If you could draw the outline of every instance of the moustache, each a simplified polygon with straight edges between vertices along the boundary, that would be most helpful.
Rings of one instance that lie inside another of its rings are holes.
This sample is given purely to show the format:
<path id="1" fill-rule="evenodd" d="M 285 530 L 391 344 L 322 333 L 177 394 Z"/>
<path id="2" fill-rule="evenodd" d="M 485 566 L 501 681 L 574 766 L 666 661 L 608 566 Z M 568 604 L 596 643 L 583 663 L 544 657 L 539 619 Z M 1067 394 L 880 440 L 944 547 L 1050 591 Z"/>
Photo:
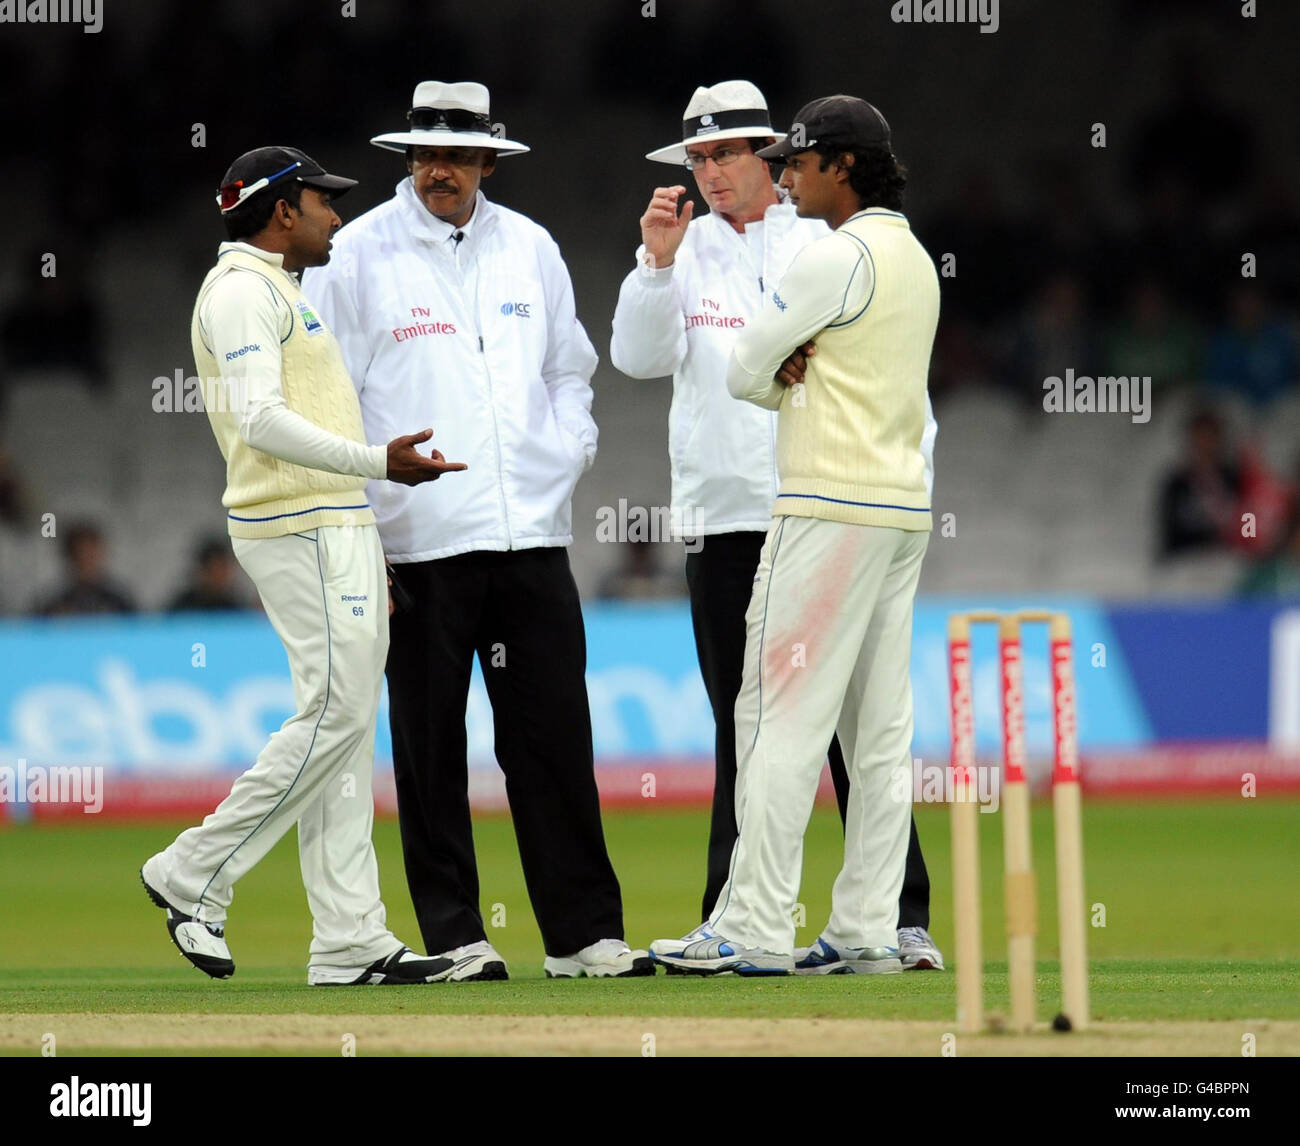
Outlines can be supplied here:
<path id="1" fill-rule="evenodd" d="M 455 185 L 439 182 L 435 182 L 427 185 L 426 190 L 431 192 L 438 191 L 451 193 L 455 193 L 459 190 Z"/>

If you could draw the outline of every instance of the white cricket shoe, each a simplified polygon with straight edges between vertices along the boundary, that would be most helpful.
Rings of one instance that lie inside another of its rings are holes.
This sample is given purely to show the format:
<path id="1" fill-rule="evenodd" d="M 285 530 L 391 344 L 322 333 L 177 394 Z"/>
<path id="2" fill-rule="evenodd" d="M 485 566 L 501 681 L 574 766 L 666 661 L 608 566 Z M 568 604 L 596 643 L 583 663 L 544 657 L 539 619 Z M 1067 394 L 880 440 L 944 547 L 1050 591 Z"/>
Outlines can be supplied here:
<path id="1" fill-rule="evenodd" d="M 706 922 L 701 924 L 683 937 L 679 938 L 663 938 L 654 940 L 650 945 L 649 954 L 657 960 L 661 956 L 680 956 L 685 949 L 692 943 L 700 939 L 716 938 L 715 934 Z"/>
<path id="2" fill-rule="evenodd" d="M 669 968 L 692 974 L 711 975 L 732 973 L 744 976 L 789 975 L 794 968 L 793 956 L 754 947 L 749 947 L 715 934 L 690 940 L 678 953 L 667 953 L 664 947 L 678 941 L 656 941 L 664 943 L 652 958 Z"/>
<path id="3" fill-rule="evenodd" d="M 626 942 L 620 939 L 602 939 L 567 957 L 547 956 L 544 962 L 546 978 L 615 977 L 653 976 L 655 972 L 654 962 L 646 951 L 630 949 Z"/>
<path id="4" fill-rule="evenodd" d="M 934 941 L 925 928 L 914 926 L 899 928 L 898 933 L 899 956 L 904 970 L 944 970 L 943 956 Z"/>
<path id="5" fill-rule="evenodd" d="M 508 980 L 509 976 L 506 962 L 487 940 L 482 940 L 444 952 L 441 957 L 451 959 L 453 963 L 453 970 L 446 980 L 453 982 Z"/>
<path id="6" fill-rule="evenodd" d="M 141 881 L 151 901 L 167 913 L 167 927 L 173 943 L 187 960 L 213 978 L 226 980 L 234 975 L 235 965 L 224 936 L 224 926 L 200 922 L 173 906 L 157 889 L 163 885 L 155 873 L 146 877 L 146 870 L 156 857 L 152 857 L 140 870 Z"/>
<path id="7" fill-rule="evenodd" d="M 888 946 L 870 947 L 858 949 L 848 948 L 835 949 L 820 936 L 814 945 L 804 948 L 796 948 L 794 955 L 794 972 L 801 975 L 824 974 L 865 974 L 898 973 L 903 970 L 898 948 Z"/>

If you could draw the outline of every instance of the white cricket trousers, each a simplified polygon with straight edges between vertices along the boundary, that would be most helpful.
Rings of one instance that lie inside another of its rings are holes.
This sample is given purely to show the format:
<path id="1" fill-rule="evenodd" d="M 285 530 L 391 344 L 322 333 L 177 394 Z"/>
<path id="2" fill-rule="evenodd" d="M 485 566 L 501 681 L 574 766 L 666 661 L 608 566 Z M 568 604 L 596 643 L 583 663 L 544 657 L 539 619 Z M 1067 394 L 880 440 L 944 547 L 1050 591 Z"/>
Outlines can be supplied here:
<path id="1" fill-rule="evenodd" d="M 223 922 L 236 884 L 297 822 L 301 871 L 314 924 L 309 963 L 320 966 L 364 966 L 393 953 L 402 945 L 387 929 L 371 835 L 373 816 L 372 771 L 377 712 L 388 643 L 387 588 L 383 553 L 374 525 L 325 527 L 271 539 L 232 539 L 235 555 L 256 586 L 268 616 L 288 653 L 297 711 L 271 737 L 252 767 L 236 780 L 228 797 L 197 827 L 185 831 L 150 865 L 165 884 L 159 891 L 178 908 L 204 922 Z"/>
<path id="2" fill-rule="evenodd" d="M 898 900 L 903 880 L 911 814 L 913 706 L 909 674 L 913 603 L 929 533 L 787 516 L 776 518 L 764 544 L 748 611 L 743 679 L 735 707 L 738 835 L 729 873 L 709 923 L 720 936 L 776 953 L 793 954 L 795 935 L 793 916 L 800 885 L 804 837 L 832 733 L 838 733 L 850 780 L 843 867 L 834 885 L 831 917 L 821 936 L 836 949 L 897 945 Z"/>

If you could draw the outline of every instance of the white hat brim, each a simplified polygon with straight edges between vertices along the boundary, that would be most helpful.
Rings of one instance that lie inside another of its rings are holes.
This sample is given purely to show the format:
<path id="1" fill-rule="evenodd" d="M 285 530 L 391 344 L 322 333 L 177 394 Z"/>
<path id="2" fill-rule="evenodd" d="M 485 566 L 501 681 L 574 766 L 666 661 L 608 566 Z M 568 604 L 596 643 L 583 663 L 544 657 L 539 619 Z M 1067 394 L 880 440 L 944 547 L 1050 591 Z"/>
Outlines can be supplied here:
<path id="1" fill-rule="evenodd" d="M 774 138 L 777 143 L 787 138 L 785 133 L 759 126 L 728 129 L 721 129 L 716 132 L 699 135 L 686 141 L 673 144 L 645 154 L 648 160 L 682 166 L 686 161 L 686 146 L 719 140 L 745 138 Z"/>
<path id="2" fill-rule="evenodd" d="M 502 155 L 527 153 L 531 148 L 520 143 L 481 133 L 440 130 L 410 130 L 379 135 L 370 140 L 372 145 L 391 151 L 404 152 L 407 147 L 418 146 L 442 147 L 451 146 L 477 147 L 493 150 Z"/>

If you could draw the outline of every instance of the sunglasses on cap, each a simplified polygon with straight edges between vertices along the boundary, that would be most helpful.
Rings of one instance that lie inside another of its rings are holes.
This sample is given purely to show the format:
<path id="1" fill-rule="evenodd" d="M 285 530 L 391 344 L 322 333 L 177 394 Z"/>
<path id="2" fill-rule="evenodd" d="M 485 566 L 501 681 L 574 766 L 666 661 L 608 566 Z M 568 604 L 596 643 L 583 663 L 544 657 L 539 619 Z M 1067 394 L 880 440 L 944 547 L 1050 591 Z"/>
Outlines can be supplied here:
<path id="1" fill-rule="evenodd" d="M 222 213 L 232 210 L 253 195 L 274 183 L 302 166 L 300 161 L 292 164 L 273 174 L 262 178 L 250 184 L 245 185 L 244 181 L 240 180 L 224 185 L 220 188 L 216 199 Z"/>
<path id="2" fill-rule="evenodd" d="M 411 126 L 417 129 L 447 129 L 458 132 L 477 131 L 491 135 L 492 125 L 488 116 L 464 109 L 450 108 L 413 108 L 406 114 Z"/>

